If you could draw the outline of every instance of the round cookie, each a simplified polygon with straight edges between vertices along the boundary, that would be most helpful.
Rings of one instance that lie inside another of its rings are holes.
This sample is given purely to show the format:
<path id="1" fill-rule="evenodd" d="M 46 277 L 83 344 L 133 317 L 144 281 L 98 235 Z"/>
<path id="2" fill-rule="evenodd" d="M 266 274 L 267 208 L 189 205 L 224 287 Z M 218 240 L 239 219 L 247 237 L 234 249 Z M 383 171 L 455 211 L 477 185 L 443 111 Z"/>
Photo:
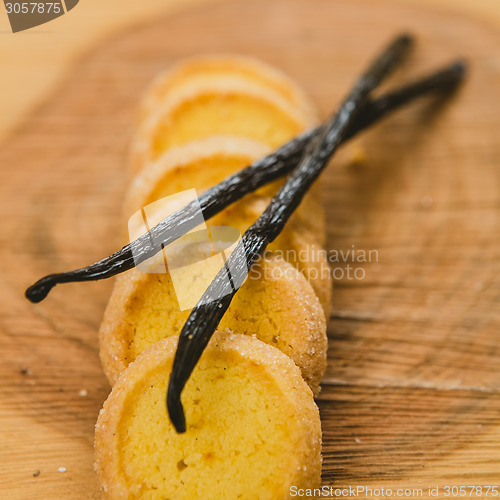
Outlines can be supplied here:
<path id="1" fill-rule="evenodd" d="M 326 368 L 326 357 L 327 343 L 325 315 L 317 297 L 308 281 L 295 267 L 268 252 L 251 270 L 245 282 L 238 291 L 218 328 L 255 336 L 260 340 L 278 348 L 292 359 L 300 369 L 304 378 L 316 395 L 319 391 L 319 384 Z M 133 269 L 117 278 L 99 331 L 100 355 L 104 370 L 111 384 L 115 383 L 120 374 L 146 349 L 161 339 L 179 334 L 191 310 L 180 311 L 175 290 L 170 274 L 152 274 Z"/>
<path id="2" fill-rule="evenodd" d="M 231 173 L 248 164 L 264 152 L 266 146 L 250 139 L 227 136 L 214 136 L 174 148 L 162 155 L 160 159 L 147 165 L 145 169 L 137 174 L 127 193 L 124 212 L 129 215 L 161 198 L 195 187 L 199 194 L 222 180 Z M 317 294 L 324 309 L 325 315 L 329 316 L 331 296 L 331 274 L 325 254 L 321 247 L 324 237 L 324 212 L 316 198 L 311 194 L 305 198 L 287 223 L 279 237 L 268 248 L 278 253 L 306 276 Z M 229 226 L 236 227 L 242 235 L 266 208 L 281 180 L 246 196 L 209 220 L 208 224 L 212 226 Z"/>
<path id="3" fill-rule="evenodd" d="M 289 498 L 291 485 L 300 488 L 319 488 L 321 477 L 321 433 L 319 413 L 311 392 L 300 376 L 300 372 L 291 360 L 278 350 L 252 337 L 216 331 L 181 395 L 186 414 L 187 430 L 185 434 L 177 434 L 167 415 L 165 402 L 166 390 L 178 338 L 173 337 L 160 341 L 138 358 L 120 377 L 101 411 L 96 425 L 95 446 L 96 466 L 103 498 L 112 499 L 126 498 L 175 499 L 180 500 L 234 498 L 266 500 Z"/>
<path id="4" fill-rule="evenodd" d="M 312 124 L 305 116 L 278 93 L 274 91 L 253 83 L 222 79 L 218 82 L 209 82 L 201 81 L 187 82 L 180 88 L 169 93 L 158 110 L 147 118 L 141 126 L 132 144 L 131 163 L 132 172 L 135 173 L 142 169 L 149 161 L 153 161 L 170 148 L 212 135 L 235 135 L 257 140 L 275 148 L 286 142 Z"/>
<path id="5" fill-rule="evenodd" d="M 183 86 L 186 82 L 200 80 L 209 81 L 220 80 L 221 78 L 252 82 L 278 92 L 281 96 L 298 109 L 306 116 L 310 117 L 308 121 L 314 121 L 316 116 L 313 105 L 302 90 L 287 76 L 277 69 L 262 62 L 248 57 L 219 54 L 213 54 L 206 56 L 201 56 L 184 59 L 157 77 L 146 91 L 140 107 L 140 120 L 145 119 L 156 112 L 171 91 Z"/>
<path id="6" fill-rule="evenodd" d="M 224 135 L 216 135 L 190 142 L 182 146 L 172 148 L 161 155 L 156 161 L 147 163 L 142 170 L 135 175 L 127 190 L 124 206 L 124 215 L 129 218 L 134 212 L 159 199 L 185 190 L 195 188 L 200 194 L 209 188 L 219 183 L 228 176 L 251 164 L 255 160 L 264 156 L 270 152 L 270 147 L 264 143 L 243 137 Z"/>
<path id="7" fill-rule="evenodd" d="M 124 206 L 124 215 L 129 218 L 134 212 L 159 199 L 194 187 L 200 194 L 223 180 L 228 176 L 247 166 L 257 159 L 266 155 L 270 150 L 269 146 L 255 140 L 234 136 L 211 136 L 169 150 L 161 155 L 158 160 L 147 164 L 133 179 L 127 191 Z M 324 244 L 325 232 L 324 210 L 321 204 L 320 186 L 315 184 L 292 216 L 308 231 L 314 234 L 316 241 L 320 244 Z M 249 199 L 264 199 L 266 204 L 261 203 L 262 212 L 284 181 L 279 179 L 274 182 L 261 188 L 234 205 L 243 206 Z"/>

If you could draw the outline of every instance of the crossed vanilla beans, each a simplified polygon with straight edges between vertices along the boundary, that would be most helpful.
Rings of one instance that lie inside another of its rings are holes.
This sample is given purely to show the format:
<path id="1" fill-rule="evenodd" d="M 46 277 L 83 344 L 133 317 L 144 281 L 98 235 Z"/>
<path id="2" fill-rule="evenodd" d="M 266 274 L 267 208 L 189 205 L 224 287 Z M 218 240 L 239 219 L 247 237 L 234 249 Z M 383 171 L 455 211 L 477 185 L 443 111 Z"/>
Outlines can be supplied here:
<path id="1" fill-rule="evenodd" d="M 198 202 L 193 202 L 164 219 L 149 231 L 114 254 L 84 268 L 46 276 L 27 289 L 26 297 L 34 303 L 44 299 L 56 284 L 105 279 L 129 270 L 155 255 L 165 246 L 174 241 L 198 225 L 200 208 L 206 221 L 247 194 L 289 173 L 283 185 L 260 217 L 244 234 L 226 263 L 209 286 L 185 323 L 180 335 L 167 393 L 167 407 L 172 422 L 178 432 L 185 432 L 186 425 L 184 413 L 180 399 L 181 393 L 196 364 L 236 293 L 244 276 L 270 243 L 279 235 L 288 219 L 341 144 L 395 110 L 419 97 L 438 91 L 446 95 L 464 78 L 465 64 L 459 61 L 375 99 L 370 99 L 370 94 L 392 71 L 403 59 L 412 43 L 411 37 L 403 35 L 396 38 L 381 54 L 358 80 L 338 110 L 326 123 L 295 138 L 267 156 L 227 178 L 201 195 Z"/>
<path id="2" fill-rule="evenodd" d="M 45 276 L 27 289 L 25 295 L 32 302 L 36 303 L 42 301 L 56 284 L 65 283 L 102 280 L 121 274 L 153 256 L 164 247 L 197 226 L 200 206 L 205 221 L 209 219 L 240 199 L 245 195 L 289 173 L 298 163 L 306 145 L 320 132 L 321 126 L 304 133 L 290 141 L 269 155 L 228 177 L 219 184 L 204 192 L 199 198 L 199 204 L 191 203 L 163 220 L 142 236 L 111 255 L 95 263 L 80 269 Z M 450 91 L 462 80 L 465 67 L 460 60 L 438 71 L 367 103 L 344 139 L 344 143 L 366 128 L 386 117 L 396 110 L 420 97 L 439 91 Z"/>

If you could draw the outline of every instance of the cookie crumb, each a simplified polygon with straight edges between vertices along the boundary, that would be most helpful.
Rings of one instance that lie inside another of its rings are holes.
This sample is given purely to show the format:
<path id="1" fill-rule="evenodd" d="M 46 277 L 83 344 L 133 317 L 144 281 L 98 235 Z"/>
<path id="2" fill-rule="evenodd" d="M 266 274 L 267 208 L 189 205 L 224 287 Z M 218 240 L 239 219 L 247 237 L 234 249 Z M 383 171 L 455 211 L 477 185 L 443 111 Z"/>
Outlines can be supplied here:
<path id="1" fill-rule="evenodd" d="M 32 373 L 32 371 L 28 368 L 21 368 L 20 371 L 21 374 L 24 375 L 31 375 Z"/>
<path id="2" fill-rule="evenodd" d="M 86 389 L 81 389 L 79 392 L 79 396 L 81 397 L 85 397 L 89 394 L 88 393 Z"/>
<path id="3" fill-rule="evenodd" d="M 360 144 L 356 146 L 356 147 L 352 149 L 350 157 L 350 165 L 356 167 L 364 165 L 366 162 L 367 157 L 365 147 L 361 144 Z"/>

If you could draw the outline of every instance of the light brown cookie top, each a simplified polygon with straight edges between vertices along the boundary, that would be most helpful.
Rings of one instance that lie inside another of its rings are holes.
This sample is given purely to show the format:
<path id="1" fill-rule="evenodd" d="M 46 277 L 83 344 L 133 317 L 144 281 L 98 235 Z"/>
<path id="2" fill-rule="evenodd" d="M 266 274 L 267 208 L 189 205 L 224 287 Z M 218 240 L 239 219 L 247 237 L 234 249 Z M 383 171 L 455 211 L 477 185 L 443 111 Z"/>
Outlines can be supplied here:
<path id="1" fill-rule="evenodd" d="M 134 212 L 159 199 L 187 189 L 197 188 L 198 194 L 215 185 L 231 174 L 236 172 L 269 153 L 271 149 L 269 145 L 244 137 L 225 135 L 213 135 L 171 149 L 161 155 L 156 161 L 148 163 L 133 179 L 127 191 L 124 206 L 124 213 L 127 218 Z"/>
<path id="2" fill-rule="evenodd" d="M 276 148 L 314 123 L 275 91 L 250 82 L 222 78 L 219 82 L 201 81 L 186 82 L 183 86 L 168 93 L 159 108 L 142 123 L 132 144 L 131 157 L 131 169 L 134 174 L 141 170 L 148 162 L 153 161 L 170 148 L 213 135 L 235 135 L 256 140 Z"/>
<path id="3" fill-rule="evenodd" d="M 96 426 L 95 446 L 96 466 L 104 498 L 198 499 L 244 498 L 263 500 L 290 498 L 290 487 L 310 488 L 319 487 L 321 471 L 321 434 L 319 413 L 310 390 L 303 380 L 299 370 L 289 358 L 277 349 L 251 337 L 227 332 L 216 332 L 202 356 L 182 394 L 182 400 L 186 415 L 187 431 L 183 434 L 177 434 L 168 417 L 165 403 L 166 391 L 177 342 L 177 337 L 161 340 L 137 359 L 120 377 L 100 413 Z"/>

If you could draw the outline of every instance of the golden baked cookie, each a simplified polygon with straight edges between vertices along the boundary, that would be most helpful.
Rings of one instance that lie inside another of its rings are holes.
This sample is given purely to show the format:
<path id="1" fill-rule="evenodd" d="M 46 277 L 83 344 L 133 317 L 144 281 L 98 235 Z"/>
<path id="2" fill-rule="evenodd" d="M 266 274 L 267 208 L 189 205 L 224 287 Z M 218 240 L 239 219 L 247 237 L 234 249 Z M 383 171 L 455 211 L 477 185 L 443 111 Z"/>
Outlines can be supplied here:
<path id="1" fill-rule="evenodd" d="M 300 369 L 304 378 L 315 394 L 319 392 L 319 384 L 326 368 L 326 357 L 327 343 L 325 315 L 318 299 L 311 286 L 304 276 L 289 263 L 269 253 L 251 269 L 245 282 L 237 292 L 219 327 L 244 334 L 255 335 L 258 339 L 279 349 L 290 357 Z M 179 334 L 191 310 L 180 311 L 175 288 L 170 275 L 146 273 L 133 269 L 117 278 L 99 331 L 100 355 L 104 370 L 111 384 L 115 383 L 119 375 L 146 349 L 161 339 Z"/>
<path id="2" fill-rule="evenodd" d="M 272 150 L 267 144 L 244 137 L 225 135 L 214 135 L 201 139 L 192 141 L 184 145 L 172 148 L 161 155 L 156 161 L 146 164 L 143 169 L 134 176 L 127 190 L 124 206 L 124 215 L 128 218 L 136 211 L 149 204 L 161 198 L 189 189 L 195 188 L 200 194 L 223 180 L 228 176 L 247 166 L 257 159 L 266 155 Z"/>
<path id="3" fill-rule="evenodd" d="M 253 82 L 275 91 L 305 115 L 311 117 L 307 120 L 311 122 L 315 120 L 315 114 L 314 107 L 304 92 L 285 74 L 273 67 L 260 61 L 249 57 L 219 54 L 213 54 L 206 56 L 200 56 L 184 59 L 157 77 L 146 91 L 140 107 L 140 119 L 142 120 L 154 114 L 158 110 L 169 93 L 182 86 L 188 81 L 205 80 L 236 79 Z"/>
<path id="4" fill-rule="evenodd" d="M 127 216 L 160 199 L 191 188 L 196 188 L 199 194 L 222 180 L 228 175 L 242 168 L 264 154 L 266 146 L 253 140 L 231 136 L 213 136 L 171 149 L 136 175 L 127 193 L 124 212 Z M 324 237 L 324 212 L 318 200 L 312 194 L 306 197 L 287 223 L 282 233 L 269 248 L 283 256 L 284 260 L 293 263 L 308 279 L 318 296 L 327 316 L 329 315 L 331 295 L 331 274 L 325 254 L 321 247 Z M 228 226 L 237 227 L 242 235 L 267 207 L 279 185 L 274 183 L 246 196 L 209 220 L 208 224 L 212 226 Z"/>
<path id="5" fill-rule="evenodd" d="M 247 166 L 257 159 L 266 155 L 270 150 L 269 146 L 257 141 L 243 137 L 214 135 L 173 148 L 161 155 L 156 161 L 148 163 L 133 179 L 127 191 L 124 206 L 124 215 L 128 218 L 136 211 L 161 198 L 189 189 L 195 188 L 200 194 L 223 180 L 228 176 Z M 315 184 L 292 216 L 292 219 L 298 219 L 305 229 L 313 233 L 318 244 L 324 244 L 325 228 L 324 212 L 321 201 L 320 186 Z M 261 202 L 262 212 L 282 184 L 283 179 L 279 179 L 261 188 L 237 203 L 241 206 L 249 199 L 255 199 L 257 195 L 266 201 L 264 206 Z"/>
<path id="6" fill-rule="evenodd" d="M 159 108 L 142 123 L 132 144 L 131 159 L 132 172 L 135 173 L 142 169 L 148 162 L 153 161 L 170 148 L 213 135 L 235 135 L 256 140 L 275 148 L 289 140 L 314 123 L 277 92 L 252 82 L 230 80 L 223 78 L 216 82 L 202 81 L 186 82 L 183 86 L 168 93 Z"/>
<path id="7" fill-rule="evenodd" d="M 96 469 L 99 479 L 103 498 L 114 499 L 230 500 L 240 498 L 262 500 L 290 498 L 290 487 L 307 488 L 319 487 L 321 478 L 321 433 L 319 413 L 311 391 L 301 378 L 299 370 L 290 359 L 277 349 L 251 337 L 225 332 L 216 332 L 199 361 L 182 394 L 182 401 L 186 414 L 187 432 L 178 435 L 168 417 L 165 402 L 167 386 L 177 343 L 176 336 L 162 340 L 140 356 L 119 378 L 99 415 L 95 438 Z"/>

